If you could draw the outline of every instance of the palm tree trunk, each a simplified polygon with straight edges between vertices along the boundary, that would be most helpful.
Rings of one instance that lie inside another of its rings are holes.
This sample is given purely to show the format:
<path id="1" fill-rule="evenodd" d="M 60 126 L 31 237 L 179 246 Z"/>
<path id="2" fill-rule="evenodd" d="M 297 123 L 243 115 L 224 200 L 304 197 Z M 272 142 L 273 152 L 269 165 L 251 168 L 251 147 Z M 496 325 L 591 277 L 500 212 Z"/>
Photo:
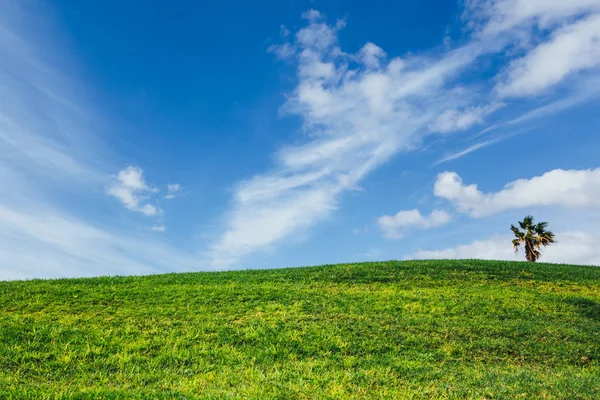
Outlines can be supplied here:
<path id="1" fill-rule="evenodd" d="M 525 243 L 525 247 L 526 257 L 527 261 L 531 262 L 535 262 L 536 260 L 536 258 L 533 245 L 530 240 L 526 240 Z"/>

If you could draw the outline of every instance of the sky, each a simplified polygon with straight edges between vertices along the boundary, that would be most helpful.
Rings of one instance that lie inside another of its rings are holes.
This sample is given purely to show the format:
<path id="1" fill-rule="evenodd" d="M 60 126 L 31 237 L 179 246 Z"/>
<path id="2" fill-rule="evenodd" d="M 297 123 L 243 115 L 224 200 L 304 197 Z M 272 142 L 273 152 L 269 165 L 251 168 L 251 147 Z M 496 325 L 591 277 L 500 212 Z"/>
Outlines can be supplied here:
<path id="1" fill-rule="evenodd" d="M 289 267 L 392 259 L 469 258 L 519 260 L 525 258 L 512 250 L 510 226 L 530 213 L 538 221 L 547 221 L 558 242 L 544 250 L 540 261 L 600 265 L 600 0 L 559 0 L 369 1 L 313 0 L 182 2 L 108 0 L 99 2 L 0 0 L 0 280 Z"/>

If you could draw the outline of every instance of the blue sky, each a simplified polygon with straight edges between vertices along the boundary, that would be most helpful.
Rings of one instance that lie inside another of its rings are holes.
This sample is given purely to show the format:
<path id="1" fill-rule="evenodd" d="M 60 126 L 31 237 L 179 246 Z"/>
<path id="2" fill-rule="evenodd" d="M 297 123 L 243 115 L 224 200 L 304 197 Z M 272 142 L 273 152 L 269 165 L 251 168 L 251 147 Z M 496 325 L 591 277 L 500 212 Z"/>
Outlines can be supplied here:
<path id="1" fill-rule="evenodd" d="M 415 258 L 471 258 L 520 259 L 510 247 L 510 225 L 527 214 L 548 222 L 560 241 L 543 252 L 544 261 L 600 265 L 600 97 L 600 0 L 507 0 L 363 2 L 354 1 L 176 2 L 149 1 L 41 2 L 31 0 L 0 3 L 0 279 L 141 274 L 188 271 L 283 267 L 357 261 Z"/>

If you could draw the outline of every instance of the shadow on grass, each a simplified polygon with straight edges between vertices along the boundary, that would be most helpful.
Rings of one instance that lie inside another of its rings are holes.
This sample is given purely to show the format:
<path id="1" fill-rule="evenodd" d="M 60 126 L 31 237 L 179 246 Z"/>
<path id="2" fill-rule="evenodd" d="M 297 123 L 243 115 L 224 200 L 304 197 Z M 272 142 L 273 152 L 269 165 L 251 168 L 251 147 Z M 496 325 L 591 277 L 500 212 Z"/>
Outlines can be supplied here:
<path id="1" fill-rule="evenodd" d="M 600 303 L 590 299 L 583 297 L 571 297 L 565 300 L 567 303 L 575 307 L 578 313 L 584 317 L 592 319 L 600 322 Z"/>

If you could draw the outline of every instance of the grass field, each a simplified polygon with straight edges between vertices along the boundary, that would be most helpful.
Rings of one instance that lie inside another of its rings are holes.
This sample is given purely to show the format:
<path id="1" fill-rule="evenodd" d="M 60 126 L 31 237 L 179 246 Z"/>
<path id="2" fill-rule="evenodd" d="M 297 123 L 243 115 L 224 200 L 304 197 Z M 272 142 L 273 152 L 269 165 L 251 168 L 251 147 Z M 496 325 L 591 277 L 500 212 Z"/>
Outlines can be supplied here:
<path id="1" fill-rule="evenodd" d="M 138 398 L 208 399 L 417 398 L 535 399 L 540 398 L 600 399 L 600 268 L 579 266 L 481 261 L 410 261 L 327 266 L 292 269 L 40 281 L 0 282 L 0 398 L 37 399 L 64 398 L 105 399 Z"/>

